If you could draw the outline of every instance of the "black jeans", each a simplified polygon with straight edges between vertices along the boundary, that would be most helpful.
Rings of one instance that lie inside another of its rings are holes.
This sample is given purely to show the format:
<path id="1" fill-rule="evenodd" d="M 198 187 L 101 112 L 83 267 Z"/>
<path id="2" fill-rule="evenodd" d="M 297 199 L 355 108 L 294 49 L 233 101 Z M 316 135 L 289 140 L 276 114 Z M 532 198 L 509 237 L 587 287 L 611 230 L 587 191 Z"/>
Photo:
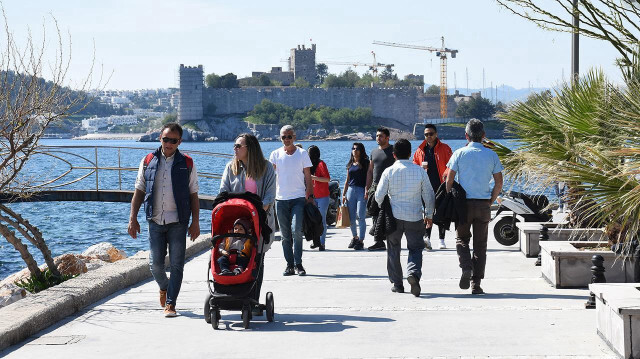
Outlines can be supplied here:
<path id="1" fill-rule="evenodd" d="M 443 226 L 438 225 L 439 239 L 444 239 L 446 230 Z M 426 237 L 430 239 L 433 226 L 431 227 L 426 229 Z"/>

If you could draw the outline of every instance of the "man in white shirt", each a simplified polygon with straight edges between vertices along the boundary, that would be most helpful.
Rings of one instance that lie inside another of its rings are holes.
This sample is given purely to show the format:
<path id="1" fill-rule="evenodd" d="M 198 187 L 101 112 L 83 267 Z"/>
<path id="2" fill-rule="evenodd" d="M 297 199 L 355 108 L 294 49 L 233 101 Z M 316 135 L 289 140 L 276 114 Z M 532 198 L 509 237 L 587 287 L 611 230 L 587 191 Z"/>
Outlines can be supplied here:
<path id="1" fill-rule="evenodd" d="M 200 234 L 199 221 L 199 206 L 197 173 L 192 159 L 178 150 L 181 141 L 182 129 L 178 123 L 168 123 L 163 127 L 160 137 L 161 146 L 154 152 L 150 153 L 141 161 L 136 180 L 128 227 L 128 232 L 132 238 L 136 239 L 140 229 L 137 217 L 141 205 L 144 201 L 146 218 L 149 224 L 150 268 L 153 276 L 160 288 L 160 302 L 166 317 L 173 317 L 177 315 L 175 307 L 182 281 L 186 246 L 187 230 L 193 242 Z M 168 247 L 170 262 L 170 280 L 165 274 L 165 259 Z M 192 221 L 189 227 L 190 216 Z"/>
<path id="2" fill-rule="evenodd" d="M 302 238 L 303 212 L 305 203 L 313 201 L 313 188 L 310 170 L 312 164 L 306 150 L 294 146 L 296 136 L 294 128 L 288 124 L 280 129 L 281 140 L 284 146 L 273 151 L 270 156 L 269 160 L 274 166 L 277 175 L 276 184 L 276 212 L 281 234 L 283 250 L 287 265 L 283 275 L 288 276 L 296 273 L 301 276 L 307 275 L 302 263 Z"/>
<path id="3" fill-rule="evenodd" d="M 396 230 L 387 237 L 387 267 L 389 279 L 393 284 L 392 291 L 398 293 L 404 292 L 402 269 L 400 262 L 401 244 L 401 239 L 404 233 L 406 238 L 408 251 L 407 280 L 411 287 L 411 293 L 418 298 L 421 291 L 419 281 L 421 277 L 422 253 L 425 246 L 423 239 L 425 232 L 425 225 L 431 225 L 435 198 L 427 172 L 409 159 L 411 154 L 411 145 L 408 140 L 402 139 L 394 143 L 393 152 L 396 162 L 383 172 L 375 194 L 375 199 L 381 207 L 385 197 L 388 194 L 393 216 L 396 221 Z"/>

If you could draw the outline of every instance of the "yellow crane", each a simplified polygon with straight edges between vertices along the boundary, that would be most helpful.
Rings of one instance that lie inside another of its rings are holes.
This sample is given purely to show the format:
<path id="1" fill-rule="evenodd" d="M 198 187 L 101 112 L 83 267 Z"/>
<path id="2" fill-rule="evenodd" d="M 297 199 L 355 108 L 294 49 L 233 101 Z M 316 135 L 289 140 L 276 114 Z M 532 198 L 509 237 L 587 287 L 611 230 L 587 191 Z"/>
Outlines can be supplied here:
<path id="1" fill-rule="evenodd" d="M 451 53 L 451 58 L 455 58 L 459 50 L 450 49 L 446 48 L 444 42 L 444 37 L 441 37 L 442 43 L 441 48 L 428 47 L 424 46 L 378 41 L 373 41 L 373 45 L 381 45 L 385 46 L 405 48 L 429 51 L 431 52 L 435 52 L 436 56 L 440 58 L 440 112 L 442 118 L 447 118 L 447 53 Z"/>

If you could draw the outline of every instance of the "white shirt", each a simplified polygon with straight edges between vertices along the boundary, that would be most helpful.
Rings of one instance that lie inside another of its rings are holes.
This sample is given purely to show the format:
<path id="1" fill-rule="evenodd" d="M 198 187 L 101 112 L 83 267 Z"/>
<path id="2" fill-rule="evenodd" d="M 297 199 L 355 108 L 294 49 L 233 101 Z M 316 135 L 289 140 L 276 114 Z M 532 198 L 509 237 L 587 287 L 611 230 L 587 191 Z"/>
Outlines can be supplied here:
<path id="1" fill-rule="evenodd" d="M 289 200 L 306 196 L 305 190 L 306 190 L 303 168 L 311 168 L 312 164 L 308 155 L 307 151 L 296 147 L 296 151 L 292 155 L 288 155 L 283 146 L 271 152 L 269 161 L 276 166 L 275 170 L 277 175 L 276 184 L 276 200 Z"/>
<path id="2" fill-rule="evenodd" d="M 423 215 L 428 218 L 432 218 L 434 208 L 435 196 L 429 179 L 426 171 L 408 159 L 404 160 L 398 160 L 384 171 L 375 192 L 375 199 L 381 207 L 385 195 L 389 195 L 389 199 L 394 217 L 401 220 L 413 222 L 418 221 L 423 219 Z"/>
<path id="3" fill-rule="evenodd" d="M 155 177 L 153 192 L 154 194 L 152 220 L 157 224 L 161 225 L 179 222 L 178 214 L 172 187 L 171 170 L 173 163 L 175 154 L 169 157 L 164 156 L 164 152 L 158 160 L 158 166 Z M 135 189 L 146 192 L 146 183 L 144 177 L 144 157 L 140 163 L 135 184 Z M 190 193 L 195 193 L 199 190 L 197 174 L 196 168 L 194 164 L 189 177 L 189 189 Z"/>

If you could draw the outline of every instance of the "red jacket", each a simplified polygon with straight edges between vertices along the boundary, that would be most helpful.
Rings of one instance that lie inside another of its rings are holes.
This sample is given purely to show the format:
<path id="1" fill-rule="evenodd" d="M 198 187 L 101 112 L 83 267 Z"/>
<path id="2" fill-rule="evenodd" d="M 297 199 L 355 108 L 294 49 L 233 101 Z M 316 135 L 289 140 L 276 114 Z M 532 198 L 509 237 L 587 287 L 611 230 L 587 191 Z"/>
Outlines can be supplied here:
<path id="1" fill-rule="evenodd" d="M 452 150 L 447 144 L 443 143 L 438 139 L 434 149 L 434 155 L 441 184 L 445 181 L 443 179 L 448 171 L 446 166 L 449 160 L 452 155 Z M 413 162 L 419 166 L 421 166 L 424 159 L 424 149 L 426 145 L 427 145 L 425 139 L 418 147 L 415 152 L 413 158 Z"/>

